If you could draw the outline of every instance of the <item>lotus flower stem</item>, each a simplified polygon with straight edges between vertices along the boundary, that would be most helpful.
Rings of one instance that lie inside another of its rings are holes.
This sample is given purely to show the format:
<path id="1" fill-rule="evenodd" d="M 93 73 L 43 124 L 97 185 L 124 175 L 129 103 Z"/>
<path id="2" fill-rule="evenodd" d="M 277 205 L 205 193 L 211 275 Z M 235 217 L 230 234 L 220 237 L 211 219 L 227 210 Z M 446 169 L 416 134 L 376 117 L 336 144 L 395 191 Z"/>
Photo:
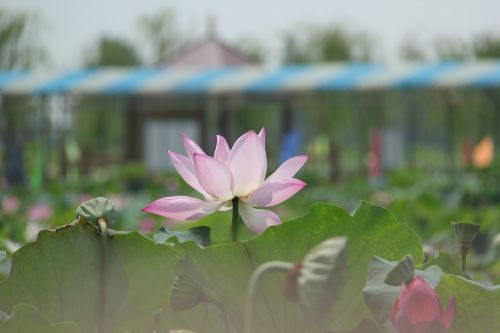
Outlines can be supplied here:
<path id="1" fill-rule="evenodd" d="M 106 294 L 104 285 L 106 281 L 106 277 L 107 261 L 108 245 L 107 243 L 108 239 L 107 224 L 104 219 L 99 219 L 98 223 L 102 244 L 102 250 L 101 273 L 100 280 L 101 284 L 100 297 L 100 310 L 98 316 L 99 316 L 98 327 L 98 332 L 101 333 L 105 332 L 104 329 L 104 319 L 106 318 L 106 314 L 104 313 L 106 301 Z"/>
<path id="2" fill-rule="evenodd" d="M 107 248 L 107 225 L 104 219 L 99 219 L 98 223 L 99 225 L 99 229 L 101 237 L 103 248 L 106 252 Z"/>
<path id="3" fill-rule="evenodd" d="M 239 198 L 236 197 L 232 199 L 232 207 L 233 205 L 232 212 L 232 217 L 231 234 L 232 240 L 233 242 L 237 241 L 237 237 L 239 221 L 239 210 L 238 208 Z"/>
<path id="4" fill-rule="evenodd" d="M 203 316 L 200 329 L 200 333 L 205 333 L 205 328 L 207 320 L 208 309 L 207 308 L 206 302 L 203 302 L 203 306 L 204 308 L 203 312 Z"/>
<path id="5" fill-rule="evenodd" d="M 263 264 L 258 267 L 253 273 L 251 277 L 248 285 L 247 294 L 247 299 L 245 320 L 244 327 L 244 333 L 253 333 L 253 326 L 252 328 L 254 313 L 257 292 L 260 288 L 261 283 L 264 278 L 268 273 L 275 272 L 289 272 L 295 265 L 292 263 L 281 261 L 271 261 Z"/>
<path id="6" fill-rule="evenodd" d="M 214 305 L 221 311 L 223 319 L 224 325 L 224 332 L 226 333 L 230 333 L 228 321 L 228 318 L 227 311 L 224 305 L 223 304 L 216 301 L 214 301 L 210 302 Z M 206 303 L 204 302 L 205 303 L 205 307 L 206 307 Z"/>

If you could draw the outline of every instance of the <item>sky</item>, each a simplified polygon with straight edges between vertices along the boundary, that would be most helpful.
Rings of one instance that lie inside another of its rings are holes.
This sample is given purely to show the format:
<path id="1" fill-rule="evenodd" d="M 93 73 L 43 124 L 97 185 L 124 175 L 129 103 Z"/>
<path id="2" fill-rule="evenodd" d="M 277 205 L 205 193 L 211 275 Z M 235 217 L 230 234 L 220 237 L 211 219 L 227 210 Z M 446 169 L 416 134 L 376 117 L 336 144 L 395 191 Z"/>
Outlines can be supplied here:
<path id="1" fill-rule="evenodd" d="M 89 46 L 103 34 L 125 37 L 132 41 L 137 41 L 136 21 L 139 16 L 153 13 L 160 8 L 175 8 L 180 24 L 190 35 L 199 36 L 204 34 L 207 16 L 216 16 L 218 35 L 230 42 L 237 40 L 243 36 L 251 36 L 261 40 L 269 52 L 270 63 L 278 62 L 280 34 L 284 31 L 299 29 L 305 22 L 319 25 L 338 24 L 352 31 L 365 31 L 376 37 L 380 47 L 379 57 L 388 62 L 397 60 L 398 47 L 405 36 L 410 36 L 420 43 L 429 46 L 437 36 L 455 36 L 466 39 L 485 31 L 492 32 L 500 35 L 500 0 L 494 0 L 350 0 L 309 0 L 305 1 L 263 0 L 242 1 L 234 0 L 142 0 L 138 1 L 122 0 L 0 0 L 0 8 L 37 12 L 42 19 L 43 25 L 39 35 L 43 44 L 47 47 L 54 67 L 66 69 L 79 67 L 83 60 L 83 50 L 88 50 Z"/>

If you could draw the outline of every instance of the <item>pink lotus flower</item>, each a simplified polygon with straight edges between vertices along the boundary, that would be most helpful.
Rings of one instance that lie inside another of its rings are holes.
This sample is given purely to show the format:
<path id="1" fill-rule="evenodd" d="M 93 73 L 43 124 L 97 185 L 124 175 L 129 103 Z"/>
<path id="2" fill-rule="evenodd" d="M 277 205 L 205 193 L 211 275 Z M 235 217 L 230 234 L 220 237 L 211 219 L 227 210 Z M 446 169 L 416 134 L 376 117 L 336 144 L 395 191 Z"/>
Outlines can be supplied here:
<path id="1" fill-rule="evenodd" d="M 8 195 L 10 196 L 5 196 L 2 201 L 2 207 L 3 211 L 7 214 L 10 214 L 16 212 L 20 205 L 20 203 L 17 197 L 12 195 Z"/>
<path id="2" fill-rule="evenodd" d="M 434 290 L 426 283 L 424 279 L 418 276 L 410 281 L 407 287 L 402 285 L 399 299 L 397 299 L 391 311 L 391 320 L 398 333 L 445 333 L 449 331 L 454 321 L 456 313 L 456 301 L 454 297 L 450 298 L 447 308 L 443 311 L 440 301 Z"/>
<path id="3" fill-rule="evenodd" d="M 139 224 L 139 229 L 141 233 L 150 233 L 154 231 L 156 227 L 155 221 L 149 218 L 145 218 L 141 220 Z"/>
<path id="4" fill-rule="evenodd" d="M 28 212 L 28 216 L 29 220 L 33 222 L 37 222 L 49 219 L 52 215 L 53 213 L 52 208 L 47 204 L 43 203 L 39 203 L 30 207 Z"/>
<path id="5" fill-rule="evenodd" d="M 223 211 L 233 208 L 233 202 L 238 204 L 238 211 L 244 222 L 252 231 L 259 233 L 264 231 L 267 227 L 281 223 L 279 218 L 273 211 L 254 207 L 269 207 L 277 205 L 291 197 L 305 186 L 304 182 L 293 178 L 309 158 L 304 155 L 291 158 L 283 163 L 277 170 L 266 179 L 267 161 L 265 146 L 265 129 L 258 134 L 253 131 L 247 132 L 236 141 L 231 149 L 223 136 L 218 135 L 216 149 L 213 157 L 208 155 L 193 141 L 184 134 L 182 136 L 184 145 L 187 152 L 187 157 L 170 151 L 168 153 L 175 168 L 188 184 L 204 196 L 204 200 L 186 196 L 176 196 L 161 198 L 146 206 L 143 210 L 178 221 L 185 220 L 195 220 L 218 210 Z"/>
<path id="6" fill-rule="evenodd" d="M 79 205 L 87 201 L 92 199 L 93 197 L 93 196 L 89 194 L 83 193 L 84 194 L 79 194 L 77 198 L 76 203 Z"/>

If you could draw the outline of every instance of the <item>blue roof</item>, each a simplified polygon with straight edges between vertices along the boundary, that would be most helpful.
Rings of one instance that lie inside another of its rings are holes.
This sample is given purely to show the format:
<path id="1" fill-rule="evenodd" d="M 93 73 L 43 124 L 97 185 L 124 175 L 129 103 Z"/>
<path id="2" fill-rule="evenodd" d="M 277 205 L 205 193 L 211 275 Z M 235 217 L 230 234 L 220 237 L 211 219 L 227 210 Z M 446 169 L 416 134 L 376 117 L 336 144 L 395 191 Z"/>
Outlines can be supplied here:
<path id="1" fill-rule="evenodd" d="M 64 93 L 73 94 L 218 94 L 234 93 L 259 94 L 286 92 L 355 90 L 380 89 L 401 89 L 413 87 L 500 87 L 500 59 L 499 61 L 459 62 L 451 62 L 424 64 L 409 64 L 390 67 L 370 64 L 342 63 L 332 63 L 288 66 L 272 68 L 249 66 L 206 70 L 157 68 L 109 68 L 87 69 L 64 72 L 48 72 L 20 70 L 0 71 L 0 94 L 6 95 L 13 94 L 31 95 Z"/>

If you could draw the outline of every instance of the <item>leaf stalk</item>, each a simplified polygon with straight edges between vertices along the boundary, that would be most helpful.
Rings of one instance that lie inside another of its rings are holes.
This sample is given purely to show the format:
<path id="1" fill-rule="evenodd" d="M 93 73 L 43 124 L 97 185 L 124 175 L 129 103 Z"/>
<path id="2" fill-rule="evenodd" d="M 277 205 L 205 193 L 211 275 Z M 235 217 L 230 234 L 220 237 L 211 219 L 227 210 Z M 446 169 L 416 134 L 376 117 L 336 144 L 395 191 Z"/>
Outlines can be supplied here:
<path id="1" fill-rule="evenodd" d="M 281 272 L 286 273 L 293 269 L 294 265 L 295 264 L 287 262 L 281 261 L 271 261 L 263 264 L 256 268 L 251 277 L 248 285 L 247 294 L 247 299 L 245 319 L 244 326 L 244 333 L 253 333 L 253 327 L 254 311 L 256 304 L 257 294 L 261 287 L 261 284 L 264 278 L 268 274 L 272 272 Z"/>

